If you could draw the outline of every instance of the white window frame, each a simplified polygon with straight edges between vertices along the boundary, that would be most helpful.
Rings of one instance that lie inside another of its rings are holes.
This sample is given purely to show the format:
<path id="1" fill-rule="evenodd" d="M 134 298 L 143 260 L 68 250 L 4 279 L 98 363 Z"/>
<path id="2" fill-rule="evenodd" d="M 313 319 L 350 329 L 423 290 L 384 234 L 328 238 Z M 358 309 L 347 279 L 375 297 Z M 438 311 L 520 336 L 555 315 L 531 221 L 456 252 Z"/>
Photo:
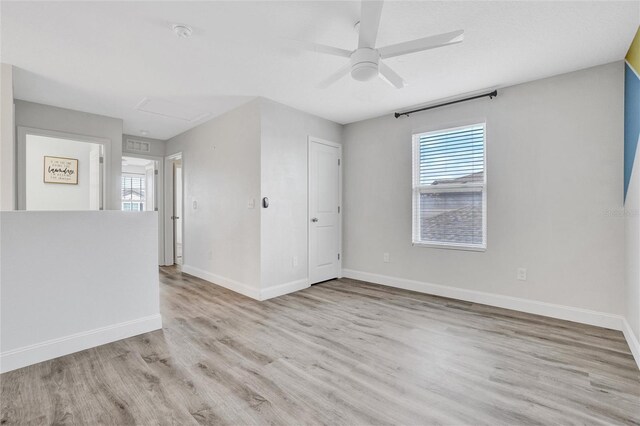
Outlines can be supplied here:
<path id="1" fill-rule="evenodd" d="M 145 186 L 145 196 L 144 200 L 128 200 L 122 199 L 122 180 L 125 178 L 138 178 L 143 177 L 141 179 L 145 180 L 145 175 L 136 173 L 121 173 L 120 194 L 120 211 L 134 212 L 145 211 L 143 206 L 147 203 L 146 190 L 146 181 L 144 182 Z M 132 203 L 130 204 L 136 203 L 142 206 L 143 210 L 123 210 L 124 203 Z"/>
<path id="2" fill-rule="evenodd" d="M 412 134 L 412 166 L 413 170 L 412 189 L 412 242 L 412 246 L 473 251 L 486 251 L 487 245 L 487 153 L 486 122 L 475 122 L 455 127 L 448 127 Z M 483 161 L 484 166 L 483 181 L 461 184 L 420 185 L 419 175 L 420 171 L 419 139 L 423 136 L 458 130 L 479 125 L 483 126 Z M 482 192 L 482 232 L 483 240 L 482 244 L 442 243 L 435 241 L 424 241 L 420 239 L 422 224 L 420 218 L 420 195 L 424 193 L 450 193 L 453 192 Z"/>
<path id="3" fill-rule="evenodd" d="M 141 204 L 143 209 L 144 208 L 144 204 L 142 202 L 138 201 L 122 201 L 122 206 L 120 207 L 124 207 L 125 204 L 131 204 L 131 208 L 132 207 L 135 205 L 137 205 L 138 209 L 133 209 L 127 210 L 123 208 L 122 211 L 131 212 L 138 212 L 143 211 L 145 210 L 140 210 Z"/>

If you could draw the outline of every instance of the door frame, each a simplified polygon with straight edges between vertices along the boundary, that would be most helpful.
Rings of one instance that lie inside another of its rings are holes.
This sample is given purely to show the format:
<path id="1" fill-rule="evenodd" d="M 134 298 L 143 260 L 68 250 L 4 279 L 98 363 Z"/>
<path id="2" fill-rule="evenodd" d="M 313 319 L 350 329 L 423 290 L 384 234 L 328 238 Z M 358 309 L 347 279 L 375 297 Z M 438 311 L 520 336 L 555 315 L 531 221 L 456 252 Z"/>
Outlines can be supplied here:
<path id="1" fill-rule="evenodd" d="M 330 146 L 338 149 L 338 157 L 340 164 L 338 170 L 339 175 L 338 180 L 339 185 L 338 192 L 339 209 L 338 216 L 338 249 L 340 256 L 338 260 L 338 273 L 337 278 L 342 278 L 342 262 L 343 258 L 342 241 L 342 220 L 343 214 L 342 179 L 343 173 L 342 148 L 342 144 L 330 141 L 309 135 L 307 146 L 307 283 L 312 286 L 311 279 L 311 242 L 310 238 L 311 230 L 311 178 L 310 174 L 311 170 L 311 146 L 315 143 Z"/>
<path id="2" fill-rule="evenodd" d="M 100 185 L 99 210 L 104 210 L 108 209 L 107 204 L 108 197 L 107 192 L 111 193 L 113 191 L 106 191 L 111 187 L 108 183 L 112 176 L 110 172 L 111 164 L 111 140 L 109 139 L 74 133 L 53 130 L 34 128 L 26 126 L 17 126 L 16 151 L 17 174 L 16 179 L 16 204 L 17 210 L 26 210 L 26 141 L 27 135 L 41 136 L 84 143 L 90 143 L 102 145 L 102 150 L 101 177 L 102 181 Z"/>
<path id="3" fill-rule="evenodd" d="M 158 162 L 158 172 L 156 194 L 157 201 L 158 225 L 158 260 L 160 266 L 164 265 L 165 258 L 164 253 L 164 240 L 165 236 L 164 215 L 165 211 L 164 204 L 164 157 L 148 155 L 123 151 L 121 157 L 128 157 L 146 159 Z"/>
<path id="4" fill-rule="evenodd" d="M 164 265 L 169 266 L 174 265 L 174 226 L 172 218 L 174 205 L 173 199 L 174 195 L 174 189 L 173 168 L 174 160 L 180 159 L 182 162 L 182 238 L 182 263 L 185 264 L 185 221 L 184 214 L 186 209 L 185 200 L 185 160 L 182 152 L 178 152 L 165 157 L 164 166 L 165 170 L 164 177 L 165 182 L 164 189 L 165 201 L 164 208 Z"/>

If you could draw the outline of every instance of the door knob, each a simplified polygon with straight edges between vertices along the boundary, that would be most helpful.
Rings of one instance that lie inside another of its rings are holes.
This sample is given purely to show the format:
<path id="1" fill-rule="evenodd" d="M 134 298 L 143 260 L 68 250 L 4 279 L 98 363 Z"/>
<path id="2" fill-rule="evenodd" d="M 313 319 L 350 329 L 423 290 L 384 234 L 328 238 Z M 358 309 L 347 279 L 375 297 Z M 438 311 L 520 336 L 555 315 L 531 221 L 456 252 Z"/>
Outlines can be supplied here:
<path id="1" fill-rule="evenodd" d="M 311 219 L 311 222 L 318 222 L 318 218 L 315 218 L 315 217 Z"/>

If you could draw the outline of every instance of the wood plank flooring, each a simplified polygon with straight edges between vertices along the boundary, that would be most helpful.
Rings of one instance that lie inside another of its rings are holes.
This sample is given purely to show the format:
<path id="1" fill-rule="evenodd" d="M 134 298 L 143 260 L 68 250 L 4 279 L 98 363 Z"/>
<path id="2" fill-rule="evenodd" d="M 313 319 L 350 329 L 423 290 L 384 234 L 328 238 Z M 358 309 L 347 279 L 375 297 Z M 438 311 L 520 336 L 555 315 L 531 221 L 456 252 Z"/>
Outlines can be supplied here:
<path id="1" fill-rule="evenodd" d="M 283 425 L 340 424 L 344 425 L 429 424 L 476 425 L 580 424 L 640 424 L 640 373 L 620 332 L 343 279 L 320 284 L 303 291 L 260 303 L 167 267 L 161 270 L 161 308 L 165 329 L 52 360 L 1 375 L 1 424 L 149 425 L 154 424 Z"/>

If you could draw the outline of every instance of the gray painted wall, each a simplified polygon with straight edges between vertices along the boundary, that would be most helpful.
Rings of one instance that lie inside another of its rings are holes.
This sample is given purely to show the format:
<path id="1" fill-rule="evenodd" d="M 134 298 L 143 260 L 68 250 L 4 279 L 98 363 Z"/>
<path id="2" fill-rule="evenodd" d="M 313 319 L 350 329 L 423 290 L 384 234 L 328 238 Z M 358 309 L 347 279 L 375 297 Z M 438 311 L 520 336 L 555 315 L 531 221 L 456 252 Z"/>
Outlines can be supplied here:
<path id="1" fill-rule="evenodd" d="M 182 151 L 184 184 L 184 269 L 213 281 L 235 283 L 245 287 L 246 293 L 259 292 L 260 278 L 260 106 L 258 99 L 200 125 L 167 141 L 167 156 Z M 255 204 L 254 208 L 246 207 L 252 198 Z M 193 202 L 197 202 L 197 209 L 193 208 Z"/>
<path id="2" fill-rule="evenodd" d="M 266 99 L 261 99 L 261 189 L 262 197 L 268 197 L 270 201 L 269 209 L 261 209 L 261 273 L 262 289 L 308 278 L 307 210 L 308 188 L 307 182 L 308 168 L 308 137 L 312 136 L 338 143 L 342 141 L 342 125 L 323 119 Z M 297 257 L 297 266 L 293 262 L 293 257 Z"/>
<path id="3" fill-rule="evenodd" d="M 16 154 L 15 150 L 14 125 L 13 74 L 13 69 L 12 65 L 2 63 L 0 66 L 0 210 L 14 210 L 16 207 L 16 190 L 15 167 Z"/>
<path id="4" fill-rule="evenodd" d="M 407 118 L 396 119 L 391 115 L 347 125 L 344 131 L 344 268 L 364 272 L 617 314 L 625 314 L 624 253 L 624 218 L 611 213 L 622 207 L 623 74 L 621 61 L 593 68 L 503 89 L 495 100 L 484 99 L 419 113 Z M 412 203 L 412 165 L 411 136 L 416 132 L 471 123 L 486 119 L 487 126 L 488 244 L 487 252 L 477 252 L 418 247 L 411 245 Z M 528 281 L 516 281 L 517 267 L 528 268 Z M 383 263 L 384 252 L 390 253 L 390 263 Z"/>
<path id="5" fill-rule="evenodd" d="M 307 143 L 309 135 L 340 142 L 342 129 L 341 125 L 304 113 L 269 100 L 259 98 L 232 111 L 173 138 L 168 141 L 166 155 L 183 152 L 185 199 L 184 222 L 185 226 L 184 247 L 185 271 L 194 273 L 259 299 L 263 289 L 307 278 Z M 267 196 L 270 200 L 270 208 L 261 208 L 261 198 Z M 293 266 L 292 258 L 297 257 L 297 266 Z M 198 209 L 193 209 L 193 201 L 198 203 Z"/>
<path id="6" fill-rule="evenodd" d="M 2 296 L 0 300 L 0 368 L 3 372 L 161 328 L 158 274 L 156 256 L 157 214 L 153 212 L 130 213 L 113 211 L 92 212 L 88 211 L 21 211 L 0 213 L 2 257 L 0 261 Z M 61 238 L 65 238 L 65 244 L 56 244 Z M 136 242 L 123 245 L 123 241 Z"/>

